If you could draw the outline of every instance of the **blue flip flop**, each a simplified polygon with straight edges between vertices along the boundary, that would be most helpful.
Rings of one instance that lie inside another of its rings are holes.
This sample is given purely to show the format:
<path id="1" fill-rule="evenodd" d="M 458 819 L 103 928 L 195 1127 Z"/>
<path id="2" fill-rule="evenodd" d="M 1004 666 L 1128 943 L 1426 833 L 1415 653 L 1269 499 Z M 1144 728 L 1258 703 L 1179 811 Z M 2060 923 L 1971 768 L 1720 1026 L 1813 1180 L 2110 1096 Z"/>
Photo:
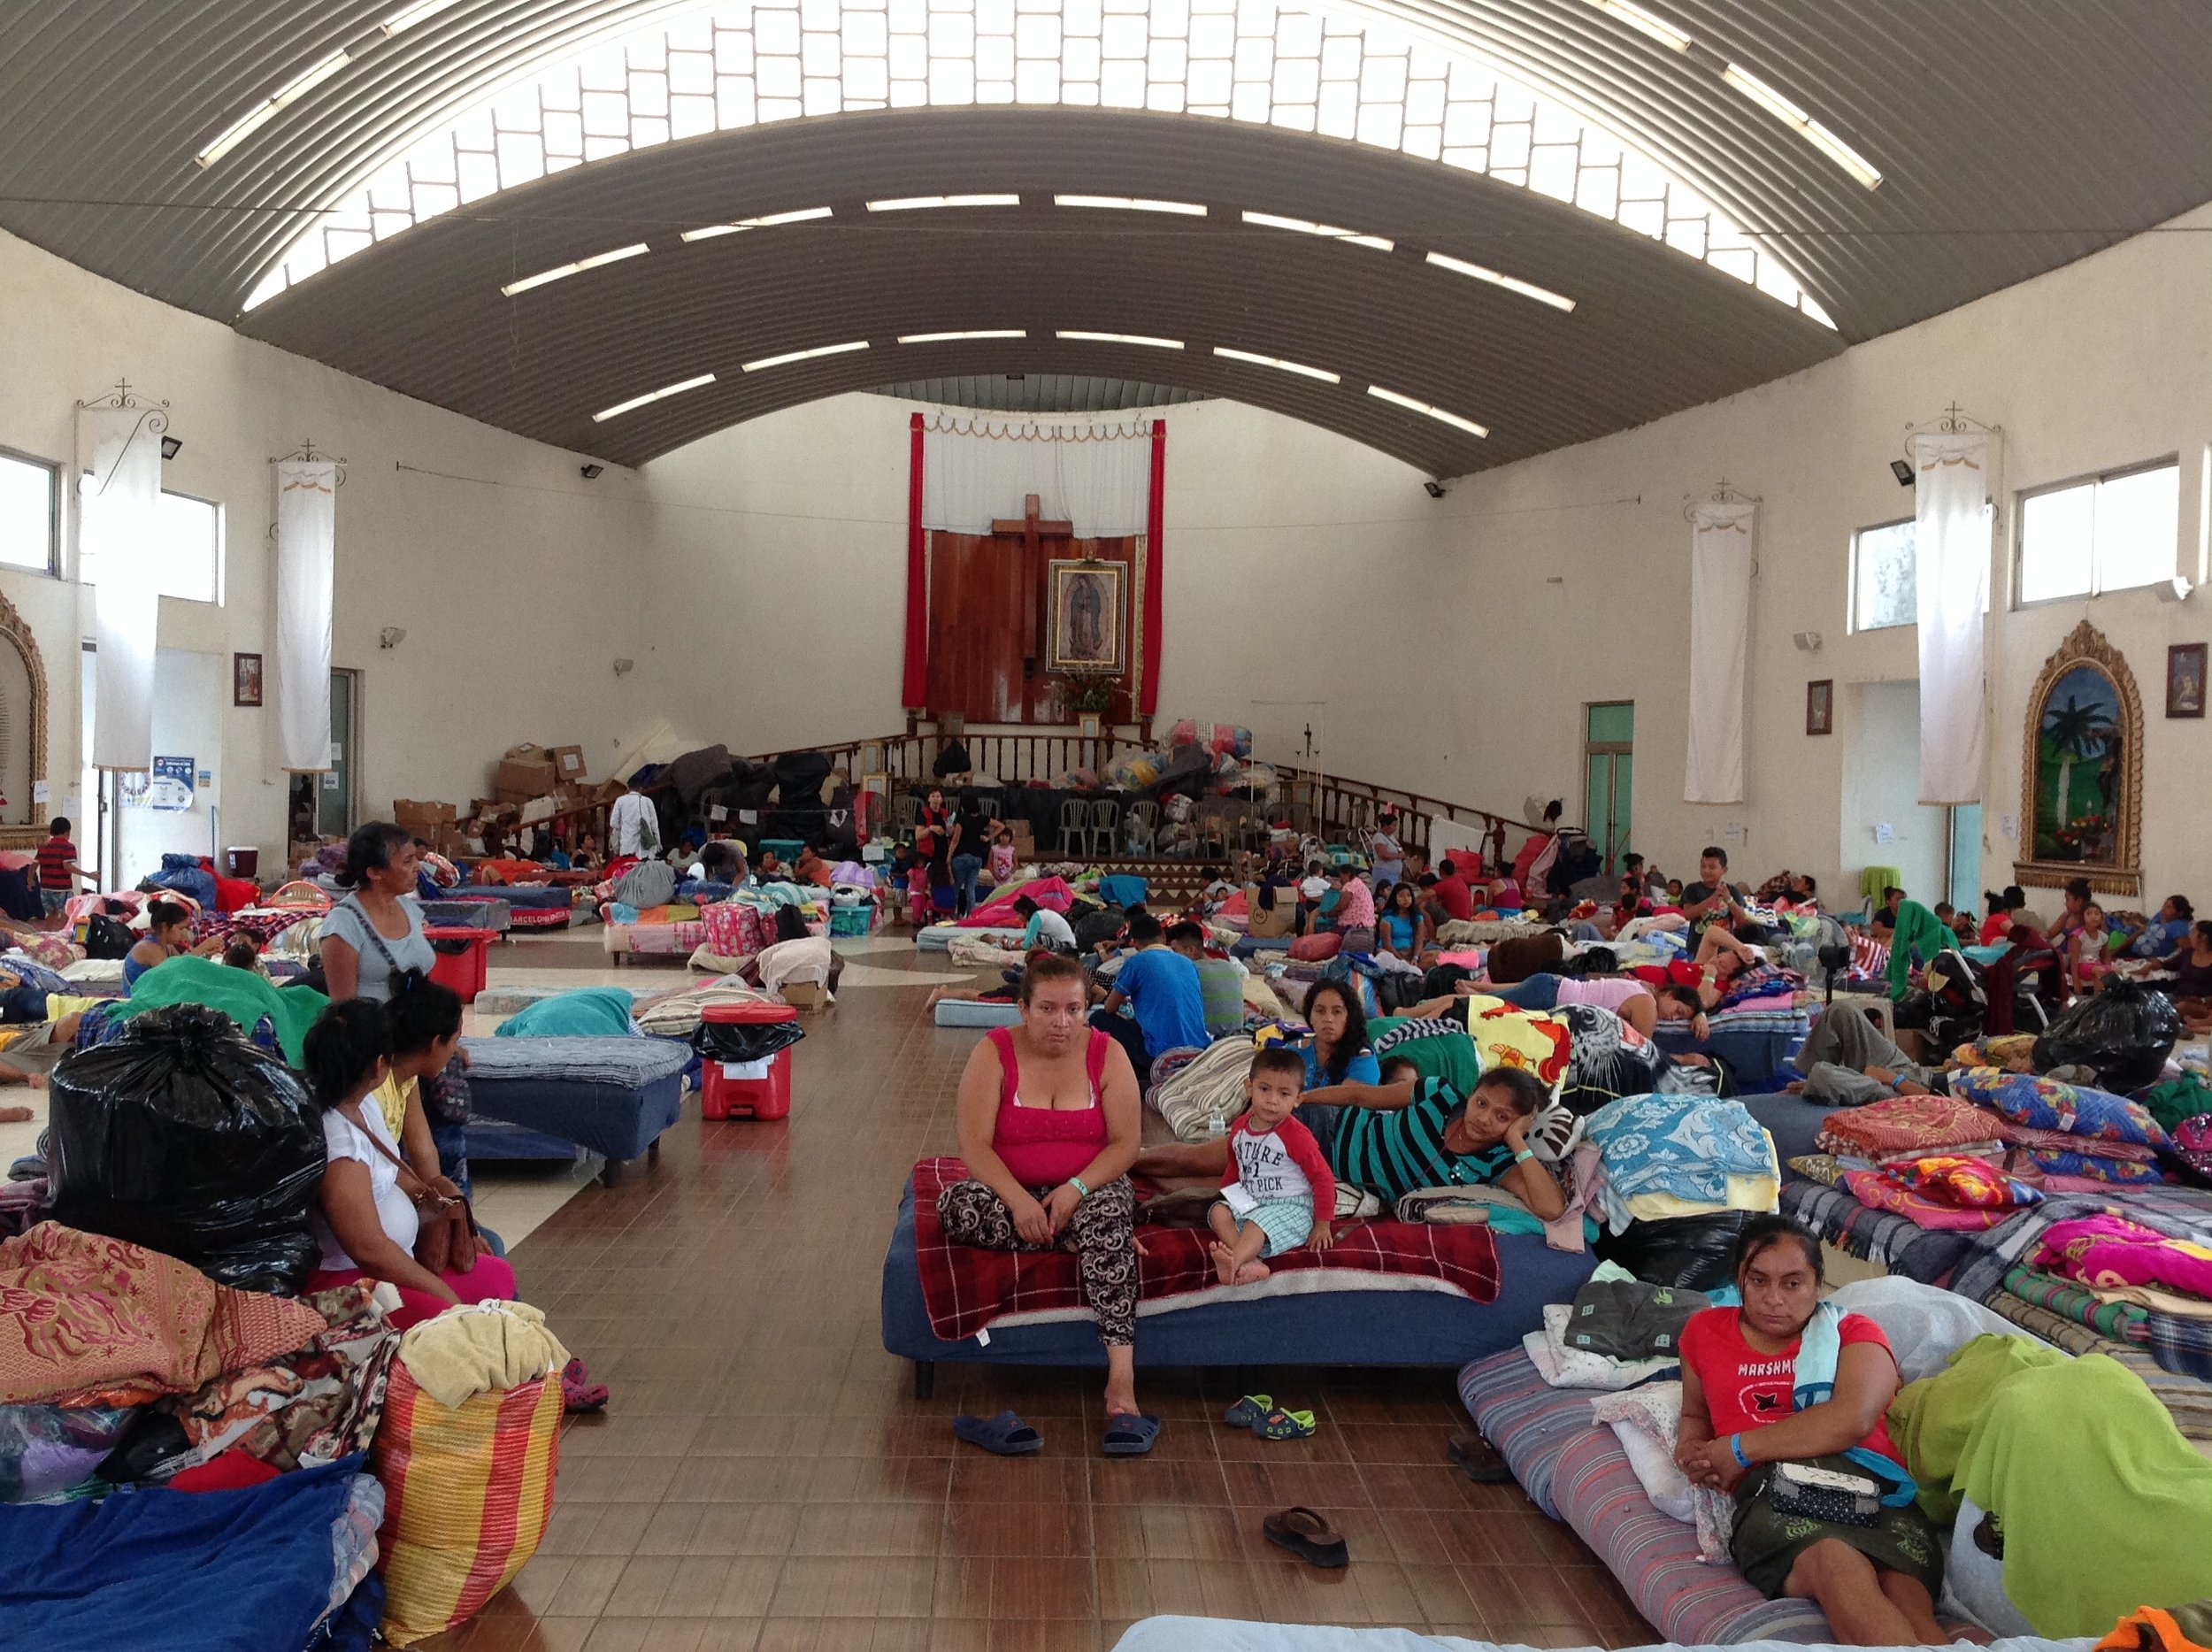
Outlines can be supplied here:
<path id="1" fill-rule="evenodd" d="M 952 1425 L 955 1434 L 961 1440 L 1002 1456 L 1019 1456 L 1037 1454 L 1042 1449 L 1041 1435 L 1010 1409 L 987 1419 L 967 1415 L 955 1416 Z"/>
<path id="2" fill-rule="evenodd" d="M 1110 1457 L 1131 1457 L 1147 1456 L 1154 1446 L 1161 1428 L 1161 1419 L 1148 1415 L 1116 1414 L 1108 1418 L 1102 1442 L 1102 1455 Z"/>

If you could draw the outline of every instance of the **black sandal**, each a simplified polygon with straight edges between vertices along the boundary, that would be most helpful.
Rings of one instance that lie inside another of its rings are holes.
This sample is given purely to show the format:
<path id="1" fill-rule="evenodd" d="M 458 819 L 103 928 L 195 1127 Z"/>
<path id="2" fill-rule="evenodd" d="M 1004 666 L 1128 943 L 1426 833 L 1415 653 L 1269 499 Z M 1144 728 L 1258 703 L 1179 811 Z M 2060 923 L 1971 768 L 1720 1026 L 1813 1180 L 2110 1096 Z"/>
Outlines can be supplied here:
<path id="1" fill-rule="evenodd" d="M 1478 1433 L 1462 1431 L 1452 1435 L 1448 1441 L 1448 1454 L 1452 1463 L 1470 1480 L 1478 1484 L 1498 1484 L 1510 1482 L 1515 1477 L 1499 1451 Z"/>
<path id="2" fill-rule="evenodd" d="M 1318 1568 L 1340 1569 L 1348 1564 L 1348 1551 L 1344 1539 L 1333 1529 L 1325 1519 L 1310 1508 L 1297 1506 L 1266 1516 L 1262 1525 L 1266 1540 L 1294 1554 Z"/>

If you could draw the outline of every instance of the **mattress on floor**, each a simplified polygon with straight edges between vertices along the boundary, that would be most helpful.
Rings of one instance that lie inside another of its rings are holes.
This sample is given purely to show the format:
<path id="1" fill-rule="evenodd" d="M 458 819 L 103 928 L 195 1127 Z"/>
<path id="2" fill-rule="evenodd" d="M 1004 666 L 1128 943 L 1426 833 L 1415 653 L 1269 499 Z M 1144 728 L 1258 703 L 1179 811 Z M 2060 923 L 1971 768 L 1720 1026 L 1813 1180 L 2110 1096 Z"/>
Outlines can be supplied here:
<path id="1" fill-rule="evenodd" d="M 472 1006 L 479 1017 L 511 1015 L 534 1003 L 576 990 L 574 987 L 517 985 L 503 987 L 488 987 L 477 995 Z M 657 989 L 642 990 L 642 996 L 658 996 Z M 641 997 L 641 990 L 632 990 L 634 1002 Z"/>
<path id="2" fill-rule="evenodd" d="M 565 910 L 573 904 L 572 892 L 567 888 L 543 885 L 463 885 L 442 890 L 441 898 L 447 901 L 503 900 L 518 914 L 527 909 L 550 909 Z"/>
<path id="3" fill-rule="evenodd" d="M 1215 1617 L 1159 1616 L 1134 1622 L 1114 1645 L 1113 1652 L 1509 1652 L 1502 1643 L 1448 1635 L 1427 1635 L 1400 1628 L 1360 1628 L 1300 1624 L 1264 1623 Z M 1986 1652 L 2085 1652 L 2088 1640 L 2057 1640 L 2018 1636 L 1991 1641 Z M 1765 1640 L 1736 1643 L 1747 1652 L 1771 1652 L 1801 1643 Z M 1697 1648 L 1669 1644 L 1650 1648 L 1647 1652 L 1697 1652 Z"/>
<path id="4" fill-rule="evenodd" d="M 925 926 L 916 934 L 916 943 L 918 949 L 926 951 L 949 951 L 955 936 L 986 937 L 1018 941 L 1024 931 L 1022 927 L 968 926 L 949 921 L 943 921 Z"/>
<path id="5" fill-rule="evenodd" d="M 469 1056 L 472 1114 L 520 1126 L 621 1161 L 641 1155 L 681 1114 L 684 1072 L 693 1057 L 687 1045 L 667 1039 L 603 1037 L 469 1038 L 462 1041 Z"/>
<path id="6" fill-rule="evenodd" d="M 1160 1310 L 1161 1303 L 1141 1304 L 1135 1357 L 1140 1365 L 1171 1367 L 1258 1365 L 1344 1366 L 1456 1366 L 1502 1348 L 1517 1348 L 1523 1334 L 1540 1327 L 1544 1303 L 1571 1299 L 1595 1265 L 1593 1256 L 1549 1250 L 1536 1235 L 1497 1235 L 1502 1287 L 1496 1300 L 1485 1305 L 1455 1291 L 1365 1289 L 1358 1276 L 1310 1272 L 1289 1277 L 1316 1287 L 1245 1300 L 1212 1300 Z M 910 1179 L 902 1198 L 883 1269 L 882 1325 L 886 1351 L 921 1362 L 944 1361 L 1042 1366 L 1099 1366 L 1105 1361 L 1089 1315 L 993 1326 L 987 1343 L 975 1336 L 951 1342 L 936 1337 L 927 1312 L 917 1256 L 913 1184 Z"/>
<path id="7" fill-rule="evenodd" d="M 1816 1140 L 1830 1113 L 1838 1110 L 1833 1103 L 1809 1101 L 1797 1095 L 1776 1092 L 1740 1097 L 1743 1105 L 1755 1119 L 1772 1135 L 1778 1156 L 1786 1164 L 1789 1159 L 1817 1153 Z"/>
<path id="8" fill-rule="evenodd" d="M 1723 1013 L 1709 1018 L 1710 1035 L 1701 1042 L 1692 1036 L 1686 1023 L 1659 1023 L 1655 1040 L 1671 1057 L 1700 1052 L 1717 1057 L 1726 1061 L 1740 1090 L 1768 1091 L 1795 1073 L 1787 1068 L 1788 1057 L 1809 1029 L 1803 1014 L 1784 1017 L 1760 1015 L 1730 1025 Z"/>
<path id="9" fill-rule="evenodd" d="M 1591 1391 L 1549 1387 L 1523 1350 L 1517 1348 L 1471 1364 L 1460 1373 L 1459 1392 L 1485 1438 L 1500 1450 L 1532 1500 L 1578 1533 L 1664 1639 L 1686 1645 L 1722 1645 L 1763 1640 L 1816 1645 L 1833 1639 L 1824 1615 L 1808 1602 L 1765 1600 L 1732 1566 L 1707 1565 L 1700 1558 L 1694 1527 L 1658 1510 L 1646 1495 L 1614 1431 L 1590 1419 Z"/>
<path id="10" fill-rule="evenodd" d="M 1021 1019 L 1020 1006 L 1014 1002 L 951 999 L 940 999 L 933 1008 L 933 1023 L 940 1027 L 986 1028 L 1014 1026 Z"/>

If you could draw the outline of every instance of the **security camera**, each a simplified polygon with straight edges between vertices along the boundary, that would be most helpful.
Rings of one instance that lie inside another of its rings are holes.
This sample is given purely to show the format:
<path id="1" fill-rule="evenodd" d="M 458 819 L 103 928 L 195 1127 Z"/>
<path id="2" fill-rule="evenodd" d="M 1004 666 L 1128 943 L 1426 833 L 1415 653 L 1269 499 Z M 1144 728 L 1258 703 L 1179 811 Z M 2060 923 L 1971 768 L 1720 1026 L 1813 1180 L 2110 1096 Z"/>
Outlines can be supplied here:
<path id="1" fill-rule="evenodd" d="M 1440 499 L 1446 496 L 1447 490 L 1439 480 L 1430 480 L 1424 482 L 1425 490 L 1432 499 Z"/>
<path id="2" fill-rule="evenodd" d="M 595 480 L 603 473 L 604 465 L 595 463 L 582 465 L 580 468 L 581 476 L 587 480 Z"/>
<path id="3" fill-rule="evenodd" d="M 1897 458 L 1888 462 L 1891 472 L 1901 487 L 1913 487 L 1916 480 L 1912 466 L 1906 459 Z"/>

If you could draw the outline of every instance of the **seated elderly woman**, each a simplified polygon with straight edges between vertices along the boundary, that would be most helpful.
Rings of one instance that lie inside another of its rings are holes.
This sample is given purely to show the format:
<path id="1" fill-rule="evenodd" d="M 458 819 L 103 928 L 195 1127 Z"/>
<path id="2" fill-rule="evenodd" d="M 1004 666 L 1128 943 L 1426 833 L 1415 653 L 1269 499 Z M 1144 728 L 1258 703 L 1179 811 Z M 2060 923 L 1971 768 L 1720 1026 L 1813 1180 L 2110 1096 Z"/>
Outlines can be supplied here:
<path id="1" fill-rule="evenodd" d="M 1138 1275 L 1130 1172 L 1141 1129 L 1137 1080 L 1127 1055 L 1113 1038 L 1086 1025 L 1088 990 L 1080 965 L 1071 957 L 1041 952 L 1032 956 L 1018 994 L 1021 1019 L 1010 1027 L 994 1028 L 972 1052 L 959 1083 L 956 1103 L 960 1154 L 970 1176 L 941 1193 L 937 1211 L 949 1242 L 1002 1250 L 1069 1250 L 1078 1255 L 1085 1297 L 1094 1313 L 1108 1365 L 1102 1449 L 1110 1456 L 1145 1456 L 1157 1438 L 1160 1421 L 1140 1412 L 1133 1379 Z"/>
<path id="2" fill-rule="evenodd" d="M 1676 1459 L 1688 1479 L 1733 1494 L 1735 1506 L 1731 1553 L 1747 1580 L 1769 1598 L 1810 1599 L 1824 1611 L 1838 1644 L 1932 1647 L 1947 1640 L 1933 1613 L 1945 1565 L 1937 1533 L 1914 1500 L 1915 1485 L 1886 1427 L 1886 1415 L 1901 1384 L 1898 1365 L 1882 1329 L 1871 1318 L 1824 1304 L 1822 1247 L 1813 1233 L 1786 1217 L 1761 1216 L 1743 1225 L 1734 1265 L 1741 1306 L 1709 1309 L 1692 1316 L 1680 1336 L 1683 1400 Z"/>

